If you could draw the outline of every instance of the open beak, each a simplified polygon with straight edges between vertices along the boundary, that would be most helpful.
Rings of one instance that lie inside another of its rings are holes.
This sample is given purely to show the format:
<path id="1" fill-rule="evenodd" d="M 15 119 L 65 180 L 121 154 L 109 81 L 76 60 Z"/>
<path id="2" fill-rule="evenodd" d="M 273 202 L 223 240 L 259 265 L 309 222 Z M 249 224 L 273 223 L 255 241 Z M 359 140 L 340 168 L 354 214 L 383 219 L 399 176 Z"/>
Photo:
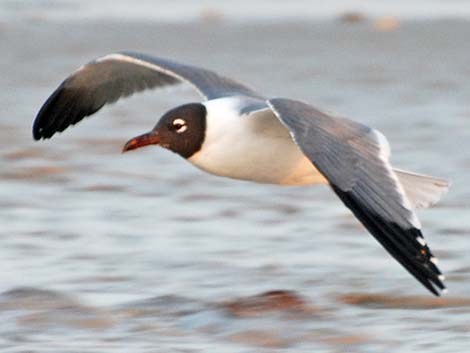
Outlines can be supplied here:
<path id="1" fill-rule="evenodd" d="M 149 145 L 158 145 L 160 141 L 160 138 L 157 132 L 153 131 L 151 131 L 151 132 L 143 134 L 133 138 L 127 142 L 124 146 L 122 151 L 123 153 L 132 150 Z"/>

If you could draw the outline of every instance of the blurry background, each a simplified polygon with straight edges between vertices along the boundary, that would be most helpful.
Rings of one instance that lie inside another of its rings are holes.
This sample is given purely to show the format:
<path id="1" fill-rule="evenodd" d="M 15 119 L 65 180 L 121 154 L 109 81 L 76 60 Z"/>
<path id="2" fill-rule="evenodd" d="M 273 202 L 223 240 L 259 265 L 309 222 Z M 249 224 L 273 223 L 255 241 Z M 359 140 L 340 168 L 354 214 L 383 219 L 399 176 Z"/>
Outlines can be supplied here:
<path id="1" fill-rule="evenodd" d="M 470 345 L 470 260 L 469 256 L 470 204 L 470 82 L 470 5 L 463 1 L 243 1 L 106 1 L 2 0 L 0 4 L 0 269 L 0 350 L 7 352 L 249 352 L 257 351 L 336 352 L 464 352 Z M 104 54 L 125 49 L 136 50 L 210 68 L 245 82 L 268 95 L 298 98 L 380 129 L 388 137 L 393 149 L 392 161 L 397 167 L 452 179 L 452 190 L 437 207 L 419 212 L 425 235 L 448 279 L 449 294 L 445 300 L 435 299 L 381 248 L 326 187 L 295 188 L 254 184 L 208 176 L 166 150 L 150 148 L 121 156 L 120 149 L 127 139 L 148 130 L 168 108 L 200 98 L 186 86 L 144 93 L 101 110 L 97 115 L 49 141 L 32 142 L 30 126 L 41 105 L 63 79 L 82 64 Z M 264 295 L 273 290 L 291 291 Z"/>

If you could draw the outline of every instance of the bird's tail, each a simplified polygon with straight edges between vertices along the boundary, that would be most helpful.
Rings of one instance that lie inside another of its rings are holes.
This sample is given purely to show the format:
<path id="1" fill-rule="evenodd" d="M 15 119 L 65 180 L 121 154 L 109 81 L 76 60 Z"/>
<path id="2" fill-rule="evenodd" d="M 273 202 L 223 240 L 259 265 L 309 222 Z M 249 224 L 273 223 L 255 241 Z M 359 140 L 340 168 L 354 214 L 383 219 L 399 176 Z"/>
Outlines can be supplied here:
<path id="1" fill-rule="evenodd" d="M 423 175 L 397 169 L 394 170 L 400 181 L 413 208 L 426 208 L 438 202 L 443 195 L 447 192 L 450 185 L 450 182 L 444 179 L 431 176 Z"/>

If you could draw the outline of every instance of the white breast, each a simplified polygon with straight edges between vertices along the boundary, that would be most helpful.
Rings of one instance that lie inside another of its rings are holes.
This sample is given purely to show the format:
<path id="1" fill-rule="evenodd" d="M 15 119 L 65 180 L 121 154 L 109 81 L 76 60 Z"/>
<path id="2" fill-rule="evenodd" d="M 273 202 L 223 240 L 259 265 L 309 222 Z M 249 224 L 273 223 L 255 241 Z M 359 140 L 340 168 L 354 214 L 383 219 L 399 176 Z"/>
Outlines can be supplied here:
<path id="1" fill-rule="evenodd" d="M 193 155 L 189 161 L 203 170 L 216 175 L 265 183 L 296 185 L 326 183 L 324 178 L 313 165 L 302 153 L 292 140 L 287 129 L 280 122 L 270 110 L 242 116 L 239 115 L 240 108 L 243 104 L 243 98 L 230 97 L 211 100 L 203 103 L 207 110 L 207 124 L 205 140 L 200 151 Z"/>

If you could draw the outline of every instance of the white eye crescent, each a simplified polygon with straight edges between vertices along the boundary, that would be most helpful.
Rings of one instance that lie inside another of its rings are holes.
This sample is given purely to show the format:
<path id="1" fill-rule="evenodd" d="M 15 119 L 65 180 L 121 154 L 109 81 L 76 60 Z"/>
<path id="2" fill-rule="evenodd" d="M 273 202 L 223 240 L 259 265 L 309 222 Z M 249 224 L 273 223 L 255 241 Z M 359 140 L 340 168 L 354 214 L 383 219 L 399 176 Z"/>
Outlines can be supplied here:
<path id="1" fill-rule="evenodd" d="M 178 118 L 173 121 L 173 125 L 177 133 L 181 133 L 187 130 L 187 125 L 185 120 L 180 118 Z"/>

